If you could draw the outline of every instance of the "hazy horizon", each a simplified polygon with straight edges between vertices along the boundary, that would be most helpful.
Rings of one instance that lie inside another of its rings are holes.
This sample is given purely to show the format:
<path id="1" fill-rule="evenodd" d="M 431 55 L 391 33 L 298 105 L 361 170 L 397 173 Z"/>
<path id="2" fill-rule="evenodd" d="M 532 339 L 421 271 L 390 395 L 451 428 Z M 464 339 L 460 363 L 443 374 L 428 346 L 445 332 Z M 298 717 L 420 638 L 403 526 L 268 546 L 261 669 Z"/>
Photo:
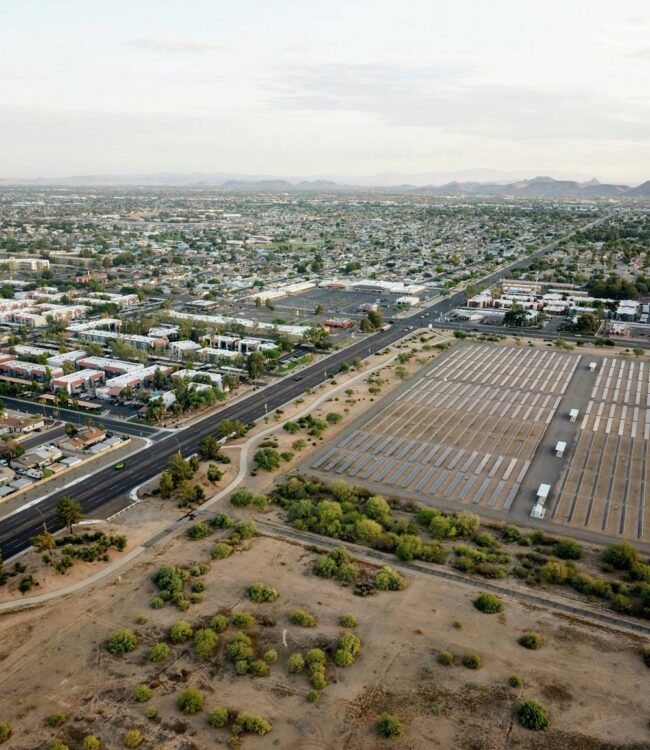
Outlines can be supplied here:
<path id="1" fill-rule="evenodd" d="M 650 178 L 650 10 L 641 0 L 599 3 L 550 1 L 543 7 L 525 0 L 434 2 L 415 0 L 396 6 L 386 0 L 359 0 L 352 4 L 336 0 L 321 8 L 291 0 L 246 0 L 226 9 L 206 0 L 141 0 L 137 5 L 119 0 L 102 7 L 77 0 L 35 1 L 3 7 L 0 46 L 0 179 L 58 179 L 78 175 L 145 175 L 159 173 L 224 173 L 351 181 L 388 174 L 417 175 L 482 172 L 507 175 L 498 180 L 529 178 L 541 175 L 635 185 Z"/>

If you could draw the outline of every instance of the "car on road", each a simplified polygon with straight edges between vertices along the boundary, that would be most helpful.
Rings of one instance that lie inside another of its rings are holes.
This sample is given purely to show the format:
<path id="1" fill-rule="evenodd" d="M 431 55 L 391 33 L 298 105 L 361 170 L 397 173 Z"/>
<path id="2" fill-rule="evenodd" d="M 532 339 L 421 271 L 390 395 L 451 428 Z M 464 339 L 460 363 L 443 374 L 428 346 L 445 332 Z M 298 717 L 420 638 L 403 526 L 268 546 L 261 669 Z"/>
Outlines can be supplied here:
<path id="1" fill-rule="evenodd" d="M 302 379 L 302 375 L 297 375 L 293 377 L 295 381 L 300 381 Z"/>
<path id="2" fill-rule="evenodd" d="M 117 470 L 121 470 L 125 468 L 125 463 L 123 462 L 119 462 L 114 465 L 114 469 Z"/>

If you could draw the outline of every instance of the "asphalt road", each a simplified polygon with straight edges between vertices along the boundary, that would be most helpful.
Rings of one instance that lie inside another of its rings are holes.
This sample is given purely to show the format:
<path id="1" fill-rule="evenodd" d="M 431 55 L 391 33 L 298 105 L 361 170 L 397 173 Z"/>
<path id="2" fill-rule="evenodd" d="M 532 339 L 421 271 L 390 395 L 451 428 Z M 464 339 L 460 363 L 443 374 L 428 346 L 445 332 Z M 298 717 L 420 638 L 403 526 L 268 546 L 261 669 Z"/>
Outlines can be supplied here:
<path id="1" fill-rule="evenodd" d="M 355 357 L 366 358 L 386 348 L 417 328 L 425 327 L 464 302 L 464 292 L 458 292 L 431 305 L 419 314 L 399 320 L 388 329 L 362 339 L 350 346 L 318 361 L 301 371 L 299 380 L 291 376 L 259 390 L 245 399 L 225 407 L 177 433 L 169 433 L 138 425 L 129 426 L 143 432 L 130 432 L 155 439 L 155 444 L 141 451 L 131 459 L 125 459 L 126 467 L 119 471 L 110 467 L 76 484 L 71 494 L 81 504 L 84 514 L 89 517 L 101 515 L 100 509 L 110 503 L 112 512 L 118 509 L 115 501 L 123 497 L 123 507 L 129 503 L 127 492 L 162 472 L 172 454 L 179 451 L 186 457 L 194 452 L 201 437 L 215 433 L 218 425 L 225 418 L 240 419 L 246 424 L 251 423 L 300 396 L 309 388 L 315 388 L 338 371 L 342 362 L 350 363 Z M 30 546 L 30 538 L 42 531 L 45 522 L 50 532 L 61 528 L 54 511 L 57 503 L 66 491 L 53 493 L 35 506 L 0 521 L 0 549 L 5 560 Z M 572 236 L 573 232 L 556 240 L 535 253 L 512 263 L 482 279 L 482 283 L 490 286 L 507 276 L 512 269 L 526 265 L 533 259 L 552 251 L 560 241 Z M 42 406 L 13 399 L 4 399 L 12 408 L 33 409 L 42 414 Z M 122 432 L 128 431 L 127 423 L 102 417 L 98 420 L 111 429 Z M 60 418 L 83 422 L 85 415 L 70 411 L 60 410 Z M 580 227 L 584 229 L 602 222 L 606 216 Z"/>

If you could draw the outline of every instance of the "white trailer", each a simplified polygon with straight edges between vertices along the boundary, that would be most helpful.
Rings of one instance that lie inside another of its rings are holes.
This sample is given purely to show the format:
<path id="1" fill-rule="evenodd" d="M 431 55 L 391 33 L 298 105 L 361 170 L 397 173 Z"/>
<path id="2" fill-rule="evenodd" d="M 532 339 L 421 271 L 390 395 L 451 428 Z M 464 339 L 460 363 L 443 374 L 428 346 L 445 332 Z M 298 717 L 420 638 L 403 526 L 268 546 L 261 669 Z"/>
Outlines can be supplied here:
<path id="1" fill-rule="evenodd" d="M 564 453 L 566 449 L 566 442 L 562 441 L 558 441 L 556 445 L 555 451 L 557 457 L 563 457 Z"/>
<path id="2" fill-rule="evenodd" d="M 530 517 L 538 519 L 543 519 L 545 515 L 546 510 L 543 505 L 538 503 L 533 506 L 530 515 Z"/>
<path id="3" fill-rule="evenodd" d="M 549 484 L 542 483 L 539 487 L 537 494 L 537 500 L 538 504 L 543 505 L 548 497 L 551 487 Z"/>
<path id="4" fill-rule="evenodd" d="M 588 367 L 590 372 L 595 372 L 597 367 L 597 363 L 595 362 L 590 362 Z"/>
<path id="5" fill-rule="evenodd" d="M 572 423 L 575 423 L 579 414 L 579 410 L 577 409 L 571 409 L 569 413 L 569 418 Z"/>

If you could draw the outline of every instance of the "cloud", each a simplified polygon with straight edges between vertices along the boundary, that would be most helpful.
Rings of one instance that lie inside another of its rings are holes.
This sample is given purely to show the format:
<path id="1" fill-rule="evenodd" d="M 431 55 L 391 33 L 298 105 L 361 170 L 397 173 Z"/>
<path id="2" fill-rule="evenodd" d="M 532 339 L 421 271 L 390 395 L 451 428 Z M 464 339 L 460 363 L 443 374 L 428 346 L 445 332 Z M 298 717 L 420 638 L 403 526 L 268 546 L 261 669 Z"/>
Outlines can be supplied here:
<path id="1" fill-rule="evenodd" d="M 146 51 L 167 54 L 189 55 L 194 54 L 207 54 L 231 51 L 228 47 L 215 43 L 204 41 L 176 39 L 168 37 L 139 37 L 129 41 L 128 44 L 132 46 Z"/>
<path id="2" fill-rule="evenodd" d="M 634 52 L 629 53 L 629 57 L 643 60 L 650 61 L 650 48 L 644 48 L 646 49 L 641 49 L 633 51 Z"/>
<path id="3" fill-rule="evenodd" d="M 583 87 L 553 87 L 482 84 L 470 67 L 418 66 L 383 64 L 365 65 L 326 64 L 288 67 L 272 86 L 271 106 L 283 109 L 320 111 L 342 111 L 367 113 L 393 126 L 423 127 L 456 134 L 520 140 L 601 139 L 636 139 L 646 141 L 650 138 L 647 123 L 650 117 L 648 102 L 618 100 Z"/>

